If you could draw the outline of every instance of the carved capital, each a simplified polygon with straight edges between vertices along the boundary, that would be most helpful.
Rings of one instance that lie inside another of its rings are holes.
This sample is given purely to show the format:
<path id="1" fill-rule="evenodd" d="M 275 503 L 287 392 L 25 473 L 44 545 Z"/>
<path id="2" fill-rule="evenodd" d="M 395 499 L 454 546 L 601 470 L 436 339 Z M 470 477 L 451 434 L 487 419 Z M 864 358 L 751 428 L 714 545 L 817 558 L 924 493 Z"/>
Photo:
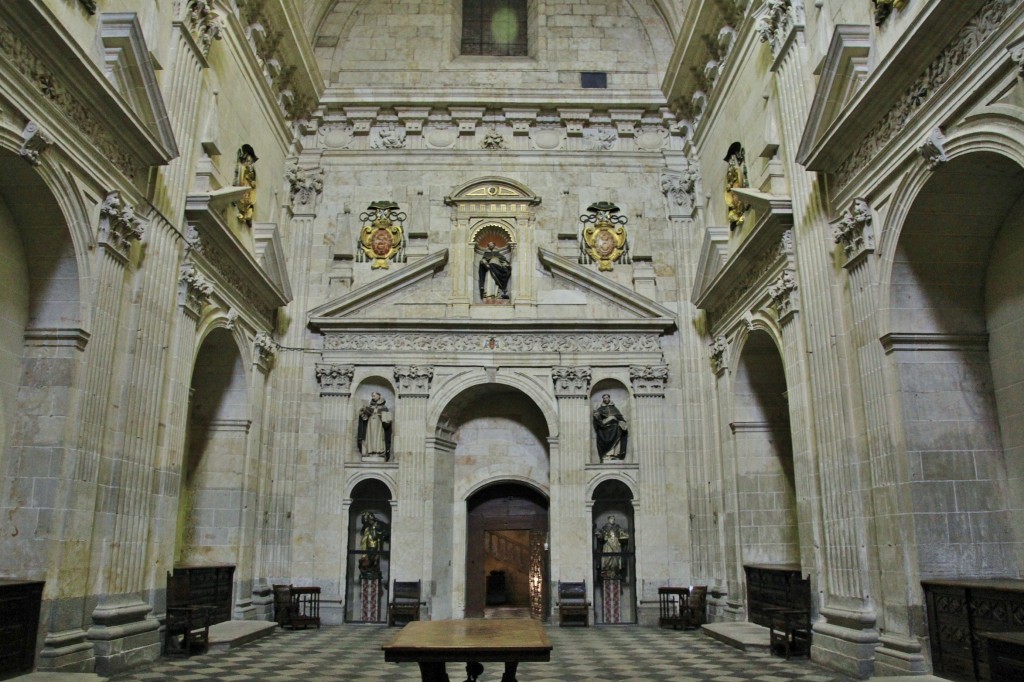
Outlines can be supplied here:
<path id="1" fill-rule="evenodd" d="M 204 57 L 208 54 L 213 41 L 221 39 L 223 27 L 218 13 L 214 10 L 214 0 L 188 0 L 186 18 L 190 32 Z"/>
<path id="2" fill-rule="evenodd" d="M 841 218 L 832 225 L 834 242 L 843 247 L 848 263 L 867 253 L 873 252 L 874 248 L 871 207 L 864 198 L 855 198 L 850 209 L 846 210 Z"/>
<path id="3" fill-rule="evenodd" d="M 192 263 L 186 263 L 181 266 L 179 283 L 178 302 L 180 306 L 197 319 L 213 291 L 213 285 L 200 274 Z"/>
<path id="4" fill-rule="evenodd" d="M 315 209 L 317 197 L 323 192 L 323 170 L 319 168 L 309 169 L 304 169 L 295 164 L 286 169 L 285 176 L 289 184 L 291 205 L 293 212 L 311 212 Z"/>
<path id="5" fill-rule="evenodd" d="M 762 42 L 769 44 L 773 55 L 777 56 L 795 24 L 794 9 L 790 0 L 767 0 L 764 6 L 763 14 L 757 22 L 755 28 Z"/>
<path id="6" fill-rule="evenodd" d="M 592 377 L 592 373 L 590 367 L 556 367 L 551 370 L 556 398 L 586 398 L 589 393 Z"/>
<path id="7" fill-rule="evenodd" d="M 139 221 L 136 217 L 134 207 L 123 199 L 117 190 L 109 192 L 100 209 L 99 243 L 111 248 L 123 257 L 127 257 L 133 239 L 142 239 L 143 231 Z"/>
<path id="8" fill-rule="evenodd" d="M 1011 59 L 1016 65 L 1018 69 L 1018 77 L 1024 79 L 1024 43 L 1023 43 L 1009 49 Z"/>
<path id="9" fill-rule="evenodd" d="M 940 127 L 936 127 L 931 132 L 923 144 L 917 148 L 918 153 L 926 160 L 930 169 L 934 170 L 947 161 L 948 157 L 944 148 L 944 144 L 947 139 Z"/>
<path id="10" fill-rule="evenodd" d="M 672 209 L 678 209 L 685 214 L 692 214 L 697 202 L 699 173 L 696 162 L 690 162 L 686 170 L 680 173 L 663 173 L 661 177 L 661 189 L 668 199 Z M 674 212 L 670 208 L 670 213 Z"/>
<path id="11" fill-rule="evenodd" d="M 667 365 L 658 365 L 654 366 L 630 366 L 630 379 L 633 385 L 634 394 L 638 396 L 657 397 L 663 397 L 665 388 L 669 375 L 669 369 Z"/>
<path id="12" fill-rule="evenodd" d="M 394 368 L 394 376 L 399 388 L 399 397 L 428 397 L 434 373 L 433 368 L 425 366 L 400 366 Z"/>
<path id="13" fill-rule="evenodd" d="M 38 165 L 40 159 L 40 155 L 53 144 L 53 138 L 39 127 L 35 121 L 29 121 L 22 132 L 23 143 L 19 151 L 20 156 L 32 165 Z"/>
<path id="14" fill-rule="evenodd" d="M 775 309 L 780 322 L 788 319 L 797 309 L 797 299 L 796 292 L 797 288 L 796 273 L 791 269 L 785 269 L 780 275 L 767 289 L 772 302 L 771 306 Z"/>
<path id="15" fill-rule="evenodd" d="M 349 396 L 351 392 L 351 384 L 354 374 L 354 366 L 321 363 L 317 363 L 315 368 L 316 378 L 319 385 L 321 397 L 328 396 Z"/>
<path id="16" fill-rule="evenodd" d="M 720 374 L 728 368 L 727 361 L 728 341 L 724 335 L 718 335 L 709 346 L 712 371 L 717 375 Z"/>
<path id="17" fill-rule="evenodd" d="M 280 347 L 271 337 L 267 332 L 259 332 L 254 339 L 253 344 L 255 361 L 263 368 L 269 367 L 275 359 Z"/>

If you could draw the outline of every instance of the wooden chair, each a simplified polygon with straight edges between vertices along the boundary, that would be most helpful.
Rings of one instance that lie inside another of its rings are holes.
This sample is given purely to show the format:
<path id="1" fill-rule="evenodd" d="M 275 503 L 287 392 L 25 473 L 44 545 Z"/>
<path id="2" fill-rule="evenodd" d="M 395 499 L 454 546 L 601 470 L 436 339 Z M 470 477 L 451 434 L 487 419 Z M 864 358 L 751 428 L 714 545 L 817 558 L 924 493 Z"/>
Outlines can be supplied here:
<path id="1" fill-rule="evenodd" d="M 164 655 L 189 655 L 207 653 L 209 639 L 209 629 L 213 609 L 209 606 L 192 604 L 190 593 L 188 576 L 167 574 L 167 602 L 164 645 Z"/>
<path id="2" fill-rule="evenodd" d="M 291 585 L 277 584 L 273 585 L 274 608 L 275 620 L 280 627 L 284 627 L 290 625 L 292 608 Z"/>
<path id="3" fill-rule="evenodd" d="M 400 622 L 402 625 L 420 618 L 421 581 L 395 581 L 393 583 L 390 605 L 388 611 L 388 625 L 393 626 Z"/>
<path id="4" fill-rule="evenodd" d="M 684 614 L 687 613 L 687 602 L 690 591 L 688 587 L 659 587 L 658 591 L 659 597 L 659 626 L 671 625 L 675 629 L 686 626 L 687 622 Z"/>
<path id="5" fill-rule="evenodd" d="M 687 597 L 681 601 L 679 607 L 680 611 L 679 615 L 683 628 L 698 628 L 706 622 L 706 608 L 707 586 L 693 586 L 689 588 Z"/>
<path id="6" fill-rule="evenodd" d="M 557 593 L 557 606 L 559 613 L 559 626 L 574 622 L 585 627 L 589 625 L 589 616 L 590 604 L 587 600 L 586 582 L 563 582 L 559 581 Z"/>
<path id="7" fill-rule="evenodd" d="M 793 655 L 801 655 L 810 658 L 811 639 L 812 635 L 809 610 L 795 609 L 775 608 L 768 611 L 770 626 L 770 650 L 772 654 L 783 656 L 787 660 Z"/>

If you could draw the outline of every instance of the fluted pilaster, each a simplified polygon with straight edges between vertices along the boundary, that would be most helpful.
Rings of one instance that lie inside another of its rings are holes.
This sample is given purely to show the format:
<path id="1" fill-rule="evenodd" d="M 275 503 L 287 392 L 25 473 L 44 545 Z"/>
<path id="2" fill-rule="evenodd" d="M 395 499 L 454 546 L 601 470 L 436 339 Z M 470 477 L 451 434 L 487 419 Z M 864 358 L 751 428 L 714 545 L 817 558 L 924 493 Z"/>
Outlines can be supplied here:
<path id="1" fill-rule="evenodd" d="M 590 460 L 592 431 L 589 398 L 592 375 L 590 367 L 556 367 L 552 369 L 554 393 L 557 402 L 559 425 L 558 446 L 551 451 L 551 481 L 560 485 L 552 485 L 550 516 L 552 565 L 560 567 L 561 576 L 552 576 L 552 580 L 579 580 L 590 575 L 591 523 L 587 517 L 586 494 L 586 466 Z"/>

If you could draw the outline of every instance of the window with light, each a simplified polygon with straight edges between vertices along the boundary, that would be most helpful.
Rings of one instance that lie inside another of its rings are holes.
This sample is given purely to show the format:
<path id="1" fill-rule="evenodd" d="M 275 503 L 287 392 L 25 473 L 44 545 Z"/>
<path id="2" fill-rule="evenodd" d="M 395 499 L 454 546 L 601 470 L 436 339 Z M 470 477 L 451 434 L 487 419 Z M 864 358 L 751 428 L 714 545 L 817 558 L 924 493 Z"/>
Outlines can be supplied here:
<path id="1" fill-rule="evenodd" d="M 527 56 L 527 0 L 463 0 L 463 25 L 461 54 L 483 56 Z"/>

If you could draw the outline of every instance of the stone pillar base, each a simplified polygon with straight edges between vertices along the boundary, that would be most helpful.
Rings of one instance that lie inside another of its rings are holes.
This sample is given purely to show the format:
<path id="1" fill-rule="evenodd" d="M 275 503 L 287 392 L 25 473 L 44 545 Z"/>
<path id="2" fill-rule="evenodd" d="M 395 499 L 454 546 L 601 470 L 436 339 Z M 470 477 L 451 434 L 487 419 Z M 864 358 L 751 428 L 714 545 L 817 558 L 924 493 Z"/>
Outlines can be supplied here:
<path id="1" fill-rule="evenodd" d="M 874 622 L 873 614 L 824 608 L 821 613 L 826 619 L 813 625 L 812 660 L 820 665 L 863 679 L 870 677 L 874 672 L 875 650 L 880 644 L 879 633 L 873 628 Z"/>
<path id="2" fill-rule="evenodd" d="M 120 595 L 103 599 L 92 614 L 93 626 L 89 628 L 87 636 L 93 645 L 95 656 L 95 672 L 104 677 L 154 661 L 160 656 L 161 648 L 158 620 L 150 615 L 151 607 L 134 595 Z"/>
<path id="3" fill-rule="evenodd" d="M 881 635 L 881 645 L 875 651 L 875 657 L 874 676 L 897 676 L 926 674 L 930 670 L 925 656 L 922 650 L 922 644 L 919 640 L 887 635 Z"/>
<path id="4" fill-rule="evenodd" d="M 93 644 L 87 640 L 86 630 L 78 629 L 47 633 L 42 650 L 39 655 L 37 671 L 68 673 L 90 673 L 95 671 L 95 660 Z"/>

